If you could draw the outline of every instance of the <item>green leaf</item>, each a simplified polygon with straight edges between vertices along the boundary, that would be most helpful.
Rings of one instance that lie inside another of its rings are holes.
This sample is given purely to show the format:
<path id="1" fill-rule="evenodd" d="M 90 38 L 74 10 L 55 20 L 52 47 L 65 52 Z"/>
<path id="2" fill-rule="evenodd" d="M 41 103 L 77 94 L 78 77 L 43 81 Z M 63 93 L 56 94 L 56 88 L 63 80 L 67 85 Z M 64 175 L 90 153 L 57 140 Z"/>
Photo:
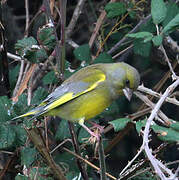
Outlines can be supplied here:
<path id="1" fill-rule="evenodd" d="M 179 7 L 176 2 L 175 4 L 173 1 L 174 0 L 168 0 L 170 1 L 166 4 L 167 8 L 167 15 L 163 22 L 162 23 L 163 28 L 164 27 L 178 14 L 179 14 Z"/>
<path id="2" fill-rule="evenodd" d="M 53 28 L 49 27 L 48 27 L 44 26 L 46 27 L 41 28 L 38 33 L 38 38 L 39 44 L 41 44 L 47 51 L 51 51 L 55 48 L 56 44 L 56 41 Z"/>
<path id="3" fill-rule="evenodd" d="M 171 128 L 177 131 L 179 131 L 179 122 L 173 121 L 172 122 L 170 125 Z"/>
<path id="4" fill-rule="evenodd" d="M 18 101 L 14 104 L 13 109 L 16 115 L 18 115 L 18 116 L 23 114 L 28 111 L 30 107 L 28 106 L 27 105 L 27 96 L 24 92 L 20 97 L 19 95 Z"/>
<path id="5" fill-rule="evenodd" d="M 177 142 L 179 139 L 179 132 L 177 131 L 176 131 L 170 127 L 171 128 L 165 128 L 167 127 L 160 126 L 156 124 L 152 125 L 149 127 L 156 133 L 158 138 L 163 141 L 172 142 Z M 146 120 L 144 120 L 136 122 L 136 129 L 139 134 L 140 132 L 143 126 L 144 128 L 146 124 Z"/>
<path id="6" fill-rule="evenodd" d="M 94 61 L 96 63 L 109 63 L 113 62 L 112 56 L 108 54 L 105 52 L 101 53 Z"/>
<path id="7" fill-rule="evenodd" d="M 153 34 L 149 32 L 139 32 L 135 33 L 128 34 L 125 36 L 132 38 L 140 39 L 144 39 L 146 42 L 152 40 Z"/>
<path id="8" fill-rule="evenodd" d="M 32 104 L 39 105 L 44 99 L 45 98 L 47 97 L 48 93 L 44 88 L 40 87 L 34 92 L 34 93 L 31 103 Z"/>
<path id="9" fill-rule="evenodd" d="M 138 133 L 139 135 L 141 131 L 144 126 L 145 128 L 146 120 L 139 120 L 141 121 L 137 121 L 136 124 L 136 129 Z"/>
<path id="10" fill-rule="evenodd" d="M 19 72 L 20 67 L 21 66 L 17 65 L 16 66 L 11 69 L 10 68 L 9 75 L 9 80 L 11 89 L 14 89 L 15 85 L 16 85 L 17 79 Z"/>
<path id="11" fill-rule="evenodd" d="M 128 122 L 131 122 L 131 119 L 127 118 L 121 118 L 108 122 L 113 125 L 114 129 L 115 132 L 119 131 L 123 129 L 124 129 Z"/>
<path id="12" fill-rule="evenodd" d="M 162 127 L 158 125 L 153 125 L 151 126 L 155 133 L 157 133 L 158 138 L 163 141 L 172 142 L 177 142 L 179 139 L 179 132 L 176 131 L 171 128 Z"/>
<path id="13" fill-rule="evenodd" d="M 19 173 L 18 174 L 15 178 L 15 180 L 27 180 L 30 179 L 26 176 Z"/>
<path id="14" fill-rule="evenodd" d="M 54 71 L 51 71 L 49 72 L 44 76 L 42 80 L 44 85 L 53 84 L 57 84 L 58 82 L 58 80 L 56 76 Z"/>
<path id="15" fill-rule="evenodd" d="M 152 18 L 150 18 L 147 22 L 141 25 L 139 29 L 140 32 L 147 32 L 156 33 L 156 27 L 152 20 Z"/>
<path id="16" fill-rule="evenodd" d="M 31 166 L 31 165 L 36 159 L 37 154 L 37 150 L 35 148 L 25 147 L 25 148 L 21 150 L 21 165 L 26 165 L 27 167 L 27 168 Z"/>
<path id="17" fill-rule="evenodd" d="M 90 137 L 91 135 L 82 127 L 81 127 L 78 135 L 78 139 L 79 143 L 83 143 L 87 141 Z M 90 128 L 86 123 L 85 125 L 89 128 Z"/>
<path id="18" fill-rule="evenodd" d="M 54 178 L 52 177 L 47 177 L 50 176 L 51 173 L 49 168 L 47 167 L 40 167 L 36 168 L 35 166 L 33 167 L 31 167 L 30 170 L 29 175 L 29 179 L 36 179 L 38 173 L 38 180 L 54 180 Z"/>
<path id="19" fill-rule="evenodd" d="M 163 40 L 163 36 L 159 35 L 158 36 L 154 36 L 152 39 L 154 46 L 160 46 L 161 45 Z"/>
<path id="20" fill-rule="evenodd" d="M 37 41 L 32 37 L 26 37 L 21 40 L 18 40 L 16 44 L 15 45 L 15 49 L 16 49 L 18 54 L 23 57 L 25 56 L 26 51 L 32 47 L 33 45 L 37 45 Z"/>
<path id="21" fill-rule="evenodd" d="M 126 8 L 124 3 L 120 2 L 111 2 L 113 3 L 108 3 L 105 7 L 105 11 L 107 12 L 107 16 L 108 18 L 112 18 L 117 17 L 125 13 L 126 12 Z"/>
<path id="22" fill-rule="evenodd" d="M 172 32 L 178 28 L 179 28 L 179 14 L 177 15 L 166 25 L 162 31 L 162 33 L 167 34 L 171 33 Z"/>
<path id="23" fill-rule="evenodd" d="M 65 120 L 62 119 L 58 126 L 57 133 L 56 131 L 55 138 L 58 140 L 63 140 L 67 138 L 70 138 L 70 134 L 68 126 L 68 122 L 69 121 Z"/>
<path id="24" fill-rule="evenodd" d="M 25 38 L 21 40 L 18 40 L 16 44 L 15 45 L 15 49 L 16 49 L 18 54 L 22 57 L 27 59 L 28 60 L 33 63 L 41 62 L 45 60 L 48 57 L 45 50 L 40 48 L 37 44 L 37 41 L 32 37 L 27 37 L 29 38 Z"/>
<path id="25" fill-rule="evenodd" d="M 8 124 L 4 125 L 6 124 L 1 124 L 0 129 L 0 149 L 6 149 L 12 147 L 14 143 L 16 135 L 14 130 L 11 126 L 11 125 Z"/>
<path id="26" fill-rule="evenodd" d="M 139 39 L 135 39 L 134 42 L 134 53 L 142 56 L 147 57 L 150 55 L 150 52 L 152 45 L 150 41 L 145 43 L 141 40 Z"/>
<path id="27" fill-rule="evenodd" d="M 88 44 L 83 44 L 85 45 L 82 45 L 75 49 L 73 52 L 75 56 L 75 58 L 81 61 L 90 61 L 91 57 L 90 48 Z"/>
<path id="28" fill-rule="evenodd" d="M 15 144 L 17 147 L 20 146 L 24 146 L 24 145 L 27 141 L 27 134 L 24 128 L 24 124 L 21 123 L 17 125 L 14 127 L 15 134 L 16 132 L 16 137 Z"/>
<path id="29" fill-rule="evenodd" d="M 151 3 L 151 11 L 152 17 L 154 24 L 158 24 L 160 23 L 165 19 L 167 11 L 166 6 L 163 0 L 152 0 Z"/>
<path id="30" fill-rule="evenodd" d="M 9 100 L 7 96 L 1 96 L 0 99 L 0 121 L 1 123 L 9 121 L 12 117 L 12 106 L 10 98 Z"/>

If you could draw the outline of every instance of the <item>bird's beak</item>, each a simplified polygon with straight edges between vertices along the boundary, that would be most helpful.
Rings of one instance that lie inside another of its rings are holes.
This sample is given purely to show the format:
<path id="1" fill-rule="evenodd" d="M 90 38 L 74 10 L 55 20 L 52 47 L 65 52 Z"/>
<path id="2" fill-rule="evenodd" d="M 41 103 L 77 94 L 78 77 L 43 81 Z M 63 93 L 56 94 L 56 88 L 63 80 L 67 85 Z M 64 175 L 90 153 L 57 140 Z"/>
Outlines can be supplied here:
<path id="1" fill-rule="evenodd" d="M 130 101 L 131 98 L 133 93 L 133 90 L 127 87 L 123 89 L 123 92 L 126 98 Z"/>

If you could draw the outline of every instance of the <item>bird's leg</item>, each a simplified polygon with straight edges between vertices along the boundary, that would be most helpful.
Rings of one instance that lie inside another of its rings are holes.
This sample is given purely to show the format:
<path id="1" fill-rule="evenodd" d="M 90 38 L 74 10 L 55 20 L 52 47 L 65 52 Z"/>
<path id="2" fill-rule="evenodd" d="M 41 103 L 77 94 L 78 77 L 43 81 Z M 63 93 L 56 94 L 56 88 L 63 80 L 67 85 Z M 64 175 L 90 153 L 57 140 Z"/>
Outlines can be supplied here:
<path id="1" fill-rule="evenodd" d="M 80 119 L 79 122 L 80 125 L 91 135 L 97 138 L 97 141 L 101 140 L 100 139 L 100 135 L 95 133 L 88 128 L 84 123 L 84 119 Z"/>
<path id="2" fill-rule="evenodd" d="M 99 129 L 100 133 L 103 133 L 104 129 L 104 126 L 100 126 L 100 125 L 94 122 L 90 121 L 88 122 L 94 126 L 91 128 L 95 128 Z"/>

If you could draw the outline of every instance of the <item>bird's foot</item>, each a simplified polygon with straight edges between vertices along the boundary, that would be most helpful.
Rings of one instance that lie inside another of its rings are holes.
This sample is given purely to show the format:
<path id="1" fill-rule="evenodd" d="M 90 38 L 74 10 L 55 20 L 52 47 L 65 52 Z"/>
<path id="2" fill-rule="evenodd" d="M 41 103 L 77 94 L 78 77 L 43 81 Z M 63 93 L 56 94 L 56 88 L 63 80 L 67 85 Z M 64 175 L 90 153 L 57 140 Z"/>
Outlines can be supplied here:
<path id="1" fill-rule="evenodd" d="M 98 128 L 96 129 L 98 129 L 100 134 L 102 134 L 104 130 L 104 126 L 100 126 L 100 125 L 94 122 L 90 121 L 88 122 L 93 125 L 91 128 L 92 129 Z"/>

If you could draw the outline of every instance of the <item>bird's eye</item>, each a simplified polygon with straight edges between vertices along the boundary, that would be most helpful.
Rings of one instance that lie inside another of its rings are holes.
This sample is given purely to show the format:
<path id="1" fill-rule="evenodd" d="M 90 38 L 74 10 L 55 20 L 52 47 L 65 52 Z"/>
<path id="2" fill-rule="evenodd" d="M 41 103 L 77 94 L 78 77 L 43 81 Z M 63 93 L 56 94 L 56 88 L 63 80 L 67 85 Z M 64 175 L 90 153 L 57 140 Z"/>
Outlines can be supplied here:
<path id="1" fill-rule="evenodd" d="M 130 82 L 127 78 L 126 83 L 127 87 L 130 83 Z"/>

